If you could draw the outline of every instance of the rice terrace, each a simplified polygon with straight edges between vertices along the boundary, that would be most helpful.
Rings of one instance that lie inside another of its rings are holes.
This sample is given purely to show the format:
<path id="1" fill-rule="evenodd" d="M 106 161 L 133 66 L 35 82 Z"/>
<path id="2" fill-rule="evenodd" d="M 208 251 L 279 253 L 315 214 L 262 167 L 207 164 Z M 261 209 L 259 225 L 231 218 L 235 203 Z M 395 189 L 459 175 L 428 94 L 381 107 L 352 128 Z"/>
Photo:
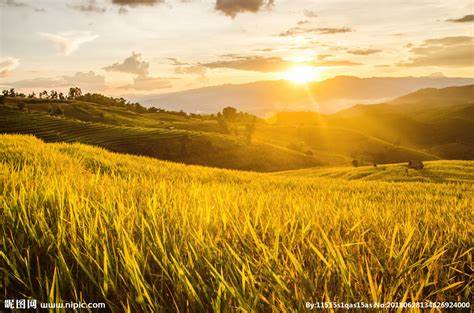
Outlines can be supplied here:
<path id="1" fill-rule="evenodd" d="M 474 237 L 474 51 L 472 3 L 468 1 L 417 3 L 387 1 L 227 0 L 198 1 L 116 0 L 72 0 L 64 1 L 0 0 L 0 22 L 7 31 L 0 33 L 0 293 L 0 312 L 96 312 L 299 312 L 312 311 L 435 312 L 472 310 Z"/>

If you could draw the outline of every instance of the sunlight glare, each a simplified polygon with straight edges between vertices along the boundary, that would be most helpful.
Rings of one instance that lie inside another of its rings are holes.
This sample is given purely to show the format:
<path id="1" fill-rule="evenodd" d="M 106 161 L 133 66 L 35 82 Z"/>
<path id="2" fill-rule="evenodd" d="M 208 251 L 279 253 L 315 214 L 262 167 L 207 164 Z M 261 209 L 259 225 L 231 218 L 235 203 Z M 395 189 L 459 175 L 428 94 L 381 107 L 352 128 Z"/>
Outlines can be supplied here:
<path id="1" fill-rule="evenodd" d="M 307 83 L 315 80 L 319 78 L 320 74 L 320 70 L 318 68 L 310 66 L 295 66 L 284 73 L 283 77 L 285 79 L 293 82 L 299 84 Z"/>

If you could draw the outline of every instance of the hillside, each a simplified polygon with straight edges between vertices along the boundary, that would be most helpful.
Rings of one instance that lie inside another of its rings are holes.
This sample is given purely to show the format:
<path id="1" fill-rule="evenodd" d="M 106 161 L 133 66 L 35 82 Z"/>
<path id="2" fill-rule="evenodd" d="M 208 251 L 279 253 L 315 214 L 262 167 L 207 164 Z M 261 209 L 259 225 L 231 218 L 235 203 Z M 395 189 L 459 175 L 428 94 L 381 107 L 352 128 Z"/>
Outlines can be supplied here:
<path id="1" fill-rule="evenodd" d="M 419 77 L 384 77 L 362 78 L 350 76 L 339 76 L 329 79 L 304 85 L 298 85 L 285 80 L 273 81 L 265 81 L 243 84 L 222 85 L 162 94 L 126 97 L 147 105 L 153 105 L 174 110 L 183 110 L 189 112 L 215 113 L 230 105 L 240 110 L 263 117 L 278 111 L 319 111 L 325 114 L 330 114 L 358 103 L 376 103 L 404 95 L 423 88 L 439 88 L 451 86 L 460 86 L 474 83 L 474 78 Z"/>
<path id="2" fill-rule="evenodd" d="M 337 178 L 349 180 L 377 181 L 400 182 L 424 182 L 437 183 L 462 182 L 474 184 L 474 161 L 432 161 L 426 162 L 423 170 L 408 169 L 406 163 L 402 164 L 387 164 L 382 166 L 372 167 L 374 166 L 350 167 L 320 168 L 294 170 L 275 173 L 275 175 L 287 177 L 329 178 Z"/>
<path id="3" fill-rule="evenodd" d="M 3 292 L 7 299 L 28 295 L 32 298 L 55 303 L 68 300 L 105 302 L 111 311 L 158 312 L 171 309 L 206 312 L 239 311 L 305 310 L 305 303 L 315 295 L 325 299 L 343 299 L 347 302 L 433 302 L 448 299 L 470 301 L 470 275 L 472 239 L 472 162 L 435 162 L 428 164 L 431 170 L 439 164 L 443 169 L 436 173 L 447 178 L 437 183 L 368 181 L 313 177 L 304 177 L 233 171 L 178 164 L 144 157 L 122 155 L 86 145 L 61 143 L 47 144 L 30 136 L 1 135 L 0 140 L 0 188 L 1 206 L 0 240 L 4 243 L 1 257 Z M 463 170 L 467 171 L 457 179 L 450 173 Z"/>
<path id="4" fill-rule="evenodd" d="M 328 124 L 333 125 L 341 125 L 345 127 L 371 136 L 375 136 L 381 139 L 417 149 L 421 149 L 446 159 L 474 159 L 474 137 L 470 134 L 474 133 L 474 119 L 472 113 L 474 109 L 474 85 L 437 89 L 424 89 L 389 102 L 375 105 L 358 105 L 328 117 Z"/>
<path id="5" fill-rule="evenodd" d="M 104 123 L 86 122 L 68 118 L 51 116 L 43 112 L 26 112 L 0 105 L 0 133 L 8 133 L 31 134 L 49 142 L 79 142 L 99 146 L 117 152 L 148 156 L 191 164 L 197 164 L 217 167 L 250 170 L 270 171 L 299 168 L 334 163 L 334 161 L 323 156 L 314 157 L 280 147 L 263 143 L 248 144 L 238 138 L 210 132 L 192 131 L 159 127 L 133 127 L 109 125 Z"/>
<path id="6" fill-rule="evenodd" d="M 470 134 L 474 133 L 474 105 L 471 101 L 474 85 L 437 89 L 424 89 L 389 102 L 371 105 L 358 105 L 331 115 L 309 112 L 279 112 L 273 118 L 266 120 L 257 119 L 246 113 L 238 113 L 249 121 L 254 121 L 252 126 L 245 122 L 226 124 L 221 115 L 201 115 L 167 111 L 151 112 L 142 107 L 138 110 L 133 108 L 114 104 L 73 100 L 62 101 L 19 97 L 7 97 L 0 109 L 0 132 L 33 134 L 47 141 L 79 142 L 100 146 L 116 152 L 144 155 L 166 160 L 225 168 L 262 171 L 274 171 L 333 165 L 350 165 L 353 160 L 358 160 L 361 165 L 405 162 L 412 159 L 426 160 L 449 159 L 474 160 L 474 139 Z M 53 107 L 61 112 L 57 117 L 50 112 Z M 251 129 L 250 137 L 246 137 L 246 129 Z"/>

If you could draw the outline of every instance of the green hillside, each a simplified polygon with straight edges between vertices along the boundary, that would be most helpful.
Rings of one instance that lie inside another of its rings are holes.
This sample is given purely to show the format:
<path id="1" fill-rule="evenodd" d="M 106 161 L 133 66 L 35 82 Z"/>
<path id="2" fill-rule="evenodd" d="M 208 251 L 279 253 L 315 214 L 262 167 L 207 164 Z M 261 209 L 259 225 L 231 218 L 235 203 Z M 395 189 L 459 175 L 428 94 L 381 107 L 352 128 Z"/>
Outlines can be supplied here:
<path id="1" fill-rule="evenodd" d="M 328 117 L 328 124 L 334 126 L 341 126 L 403 146 L 427 152 L 448 159 L 474 159 L 474 117 L 473 113 L 474 107 L 474 84 L 469 86 L 438 89 L 424 89 L 384 104 L 372 105 L 359 105 L 340 112 Z"/>
<path id="2" fill-rule="evenodd" d="M 110 311 L 133 312 L 189 311 L 195 312 L 243 311 L 247 312 L 304 311 L 306 301 L 329 301 L 342 299 L 346 302 L 432 302 L 450 299 L 469 302 L 471 295 L 472 236 L 473 204 L 472 162 L 431 162 L 426 169 L 444 178 L 435 182 L 393 182 L 344 179 L 348 174 L 340 174 L 340 179 L 309 175 L 272 174 L 234 171 L 178 164 L 149 158 L 112 153 L 103 149 L 80 144 L 46 143 L 30 136 L 1 135 L 0 140 L 0 240 L 2 244 L 0 259 L 2 292 L 8 300 L 26 296 L 46 302 L 77 301 L 105 302 Z M 353 170 L 342 168 L 327 171 L 347 173 Z"/>
<path id="3" fill-rule="evenodd" d="M 373 105 L 359 105 L 332 115 L 323 115 L 311 112 L 280 112 L 270 121 L 261 120 L 244 113 L 239 113 L 245 119 L 228 126 L 221 115 L 203 115 L 172 112 L 156 109 L 152 111 L 137 104 L 127 103 L 100 95 L 87 94 L 74 100 L 57 100 L 19 97 L 5 97 L 0 108 L 0 132 L 33 134 L 47 141 L 79 142 L 100 146 L 116 152 L 150 156 L 164 160 L 226 168 L 262 171 L 274 171 L 306 168 L 321 165 L 350 165 L 353 159 L 363 165 L 405 162 L 411 159 L 428 160 L 449 159 L 474 160 L 474 124 L 472 95 L 474 91 L 474 85 L 439 89 L 424 89 L 386 103 Z M 245 136 L 245 129 L 252 129 L 250 138 Z M 249 128 L 248 121 L 253 119 L 255 124 Z"/>
<path id="4" fill-rule="evenodd" d="M 265 171 L 270 171 L 300 168 L 326 164 L 330 161 L 305 155 L 301 153 L 263 143 L 249 144 L 238 138 L 210 132 L 187 131 L 187 130 L 151 127 L 136 127 L 118 126 L 92 122 L 85 122 L 64 117 L 51 116 L 45 113 L 36 111 L 26 112 L 0 105 L 0 133 L 32 134 L 48 142 L 79 142 L 103 147 L 116 152 L 148 156 L 185 163 L 237 169 Z"/>

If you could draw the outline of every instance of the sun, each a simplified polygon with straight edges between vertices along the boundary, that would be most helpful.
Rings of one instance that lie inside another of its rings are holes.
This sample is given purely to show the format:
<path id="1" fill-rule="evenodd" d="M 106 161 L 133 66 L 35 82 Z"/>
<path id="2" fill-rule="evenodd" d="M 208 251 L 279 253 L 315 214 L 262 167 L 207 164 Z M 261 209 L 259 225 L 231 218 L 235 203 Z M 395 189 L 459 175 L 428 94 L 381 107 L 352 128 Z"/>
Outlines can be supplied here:
<path id="1" fill-rule="evenodd" d="M 310 66 L 294 66 L 283 74 L 283 78 L 298 84 L 302 84 L 310 82 L 316 80 L 318 77 L 319 79 L 320 71 L 318 68 Z"/>

